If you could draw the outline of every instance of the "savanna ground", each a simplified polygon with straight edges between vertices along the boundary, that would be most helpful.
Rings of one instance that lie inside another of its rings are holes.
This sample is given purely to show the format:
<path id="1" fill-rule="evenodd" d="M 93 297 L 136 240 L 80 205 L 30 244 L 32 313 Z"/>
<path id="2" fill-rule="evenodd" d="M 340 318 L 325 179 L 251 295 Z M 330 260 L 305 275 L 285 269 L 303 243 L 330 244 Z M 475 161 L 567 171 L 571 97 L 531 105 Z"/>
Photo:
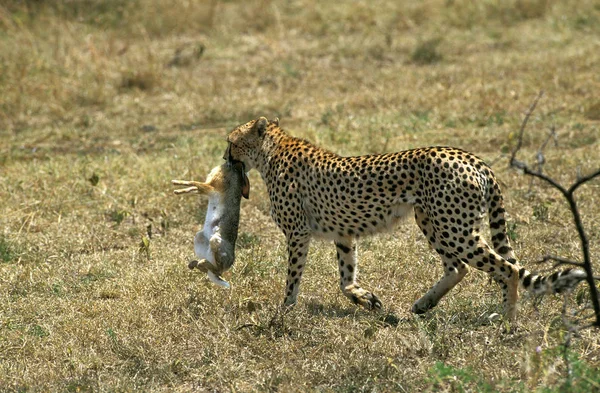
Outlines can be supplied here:
<path id="1" fill-rule="evenodd" d="M 279 117 L 285 130 L 344 155 L 393 151 L 428 145 L 452 145 L 472 151 L 491 163 L 504 188 L 511 237 L 522 262 L 533 271 L 548 268 L 532 263 L 548 252 L 579 260 L 581 254 L 570 214 L 559 193 L 508 168 L 507 158 L 525 111 L 539 90 L 546 91 L 530 121 L 520 157 L 532 162 L 550 127 L 556 128 L 559 144 L 546 147 L 546 171 L 565 184 L 600 166 L 600 5 L 597 1 L 509 0 L 350 1 L 337 4 L 315 0 L 269 1 L 26 1 L 8 0 L 0 4 L 0 391 L 400 391 L 599 391 L 600 337 L 593 329 L 574 339 L 568 356 L 574 364 L 571 387 L 566 384 L 560 297 L 547 297 L 539 304 L 524 295 L 516 330 L 507 334 L 504 323 L 487 318 L 500 310 L 501 294 L 485 275 L 474 271 L 424 318 L 411 315 L 410 307 L 442 274 L 441 266 L 411 218 L 390 233 L 360 241 L 360 281 L 382 299 L 385 311 L 376 314 L 356 308 L 339 291 L 334 246 L 324 242 L 313 243 L 297 306 L 283 318 L 274 318 L 283 298 L 286 264 L 284 239 L 270 219 L 266 190 L 257 173 L 251 173 L 251 199 L 243 202 L 237 261 L 227 279 L 233 284 L 230 291 L 213 286 L 206 277 L 185 267 L 193 256 L 192 237 L 204 217 L 205 199 L 172 195 L 171 178 L 203 180 L 211 168 L 221 163 L 226 133 L 237 124 L 262 116 Z M 594 261 L 600 254 L 600 185 L 597 180 L 577 191 Z M 568 298 L 574 307 L 589 301 L 583 284 Z"/>

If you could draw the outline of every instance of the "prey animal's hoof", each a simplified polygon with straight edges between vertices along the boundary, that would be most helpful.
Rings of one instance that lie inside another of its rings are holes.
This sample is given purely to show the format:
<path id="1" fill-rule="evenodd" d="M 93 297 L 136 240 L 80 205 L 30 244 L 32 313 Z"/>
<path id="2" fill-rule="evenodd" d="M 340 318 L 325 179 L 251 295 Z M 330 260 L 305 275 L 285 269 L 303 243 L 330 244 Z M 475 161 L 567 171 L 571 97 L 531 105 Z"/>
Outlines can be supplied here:
<path id="1" fill-rule="evenodd" d="M 188 267 L 189 269 L 193 269 L 197 267 L 199 262 L 198 260 L 193 260 L 189 262 Z"/>

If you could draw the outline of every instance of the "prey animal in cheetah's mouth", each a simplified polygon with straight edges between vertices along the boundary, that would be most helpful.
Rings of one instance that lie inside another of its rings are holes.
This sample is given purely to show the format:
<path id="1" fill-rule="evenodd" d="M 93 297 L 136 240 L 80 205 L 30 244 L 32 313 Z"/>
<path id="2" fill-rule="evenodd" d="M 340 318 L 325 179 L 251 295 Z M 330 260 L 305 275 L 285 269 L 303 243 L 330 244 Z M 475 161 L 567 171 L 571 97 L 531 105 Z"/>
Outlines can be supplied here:
<path id="1" fill-rule="evenodd" d="M 190 262 L 188 266 L 192 269 L 196 268 L 208 274 L 209 279 L 216 284 L 229 288 L 230 284 L 220 276 L 231 267 L 235 259 L 235 244 L 237 239 L 239 224 L 240 203 L 242 197 L 249 198 L 249 182 L 241 162 L 233 160 L 214 168 L 210 173 L 204 183 L 193 181 L 172 180 L 173 185 L 187 186 L 187 188 L 175 190 L 175 194 L 194 193 L 208 196 L 208 204 L 204 226 L 194 237 L 194 246 L 195 254 L 202 259 Z"/>

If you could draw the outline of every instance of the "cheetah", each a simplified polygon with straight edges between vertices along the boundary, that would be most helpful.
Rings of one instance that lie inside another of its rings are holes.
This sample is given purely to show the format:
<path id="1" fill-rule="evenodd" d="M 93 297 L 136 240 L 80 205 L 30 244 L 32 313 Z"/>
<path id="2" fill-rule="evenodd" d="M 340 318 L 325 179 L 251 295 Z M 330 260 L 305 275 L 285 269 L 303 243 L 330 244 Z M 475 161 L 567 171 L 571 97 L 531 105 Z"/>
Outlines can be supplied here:
<path id="1" fill-rule="evenodd" d="M 380 309 L 382 304 L 378 297 L 357 283 L 357 239 L 391 229 L 398 221 L 414 212 L 416 222 L 432 247 L 440 256 L 444 270 L 443 277 L 424 295 L 413 304 L 412 312 L 421 314 L 436 306 L 442 297 L 461 281 L 471 267 L 488 273 L 501 286 L 505 318 L 511 321 L 516 319 L 519 282 L 525 288 L 536 293 L 558 293 L 572 288 L 587 275 L 583 271 L 570 269 L 556 272 L 548 277 L 533 274 L 519 265 L 507 236 L 504 204 L 499 185 L 490 167 L 473 154 L 454 147 L 426 147 L 392 153 L 344 157 L 316 146 L 305 140 L 290 136 L 280 127 L 278 118 L 271 121 L 261 117 L 236 127 L 227 137 L 228 144 L 224 159 L 241 162 L 246 172 L 256 168 L 266 185 L 271 203 L 270 215 L 286 237 L 288 252 L 288 265 L 284 305 L 290 306 L 296 303 L 311 238 L 332 239 L 336 248 L 340 279 L 339 283 L 342 293 L 354 303 L 369 309 Z M 492 247 L 480 235 L 484 215 L 488 215 Z"/>

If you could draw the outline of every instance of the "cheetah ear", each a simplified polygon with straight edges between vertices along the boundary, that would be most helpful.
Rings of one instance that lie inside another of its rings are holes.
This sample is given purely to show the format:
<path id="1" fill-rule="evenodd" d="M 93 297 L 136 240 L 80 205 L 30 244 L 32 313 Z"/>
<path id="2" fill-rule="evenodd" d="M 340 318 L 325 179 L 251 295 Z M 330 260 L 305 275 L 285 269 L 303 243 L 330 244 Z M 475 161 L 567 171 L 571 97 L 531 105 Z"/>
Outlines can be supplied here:
<path id="1" fill-rule="evenodd" d="M 265 117 L 260 117 L 255 123 L 253 128 L 257 131 L 259 136 L 262 137 L 267 129 L 268 121 Z"/>
<path id="2" fill-rule="evenodd" d="M 278 117 L 275 117 L 272 121 L 271 119 L 271 123 L 275 124 L 275 126 L 279 127 L 279 123 L 280 121 Z"/>

